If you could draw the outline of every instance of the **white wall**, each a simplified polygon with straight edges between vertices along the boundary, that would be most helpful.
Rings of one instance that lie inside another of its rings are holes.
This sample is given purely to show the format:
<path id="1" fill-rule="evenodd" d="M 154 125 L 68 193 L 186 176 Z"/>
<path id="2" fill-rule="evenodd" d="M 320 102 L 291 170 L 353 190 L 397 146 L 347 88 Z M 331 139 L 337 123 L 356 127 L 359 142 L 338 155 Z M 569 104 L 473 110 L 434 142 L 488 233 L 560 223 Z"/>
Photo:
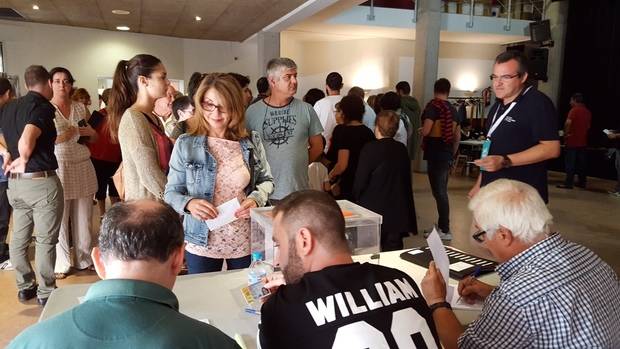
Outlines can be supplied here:
<path id="1" fill-rule="evenodd" d="M 338 71 L 344 76 L 345 92 L 352 86 L 358 85 L 374 93 L 393 90 L 396 83 L 401 80 L 413 81 L 413 73 L 415 41 L 410 40 L 375 38 L 377 39 L 351 39 L 343 37 L 335 37 L 331 40 L 325 40 L 324 37 L 316 40 L 308 40 L 308 35 L 301 36 L 295 32 L 283 32 L 281 38 L 282 55 L 292 58 L 298 64 L 299 80 L 298 97 L 302 96 L 312 87 L 324 89 L 326 75 L 332 71 Z M 441 42 L 439 56 L 438 76 L 448 78 L 453 84 L 453 95 L 462 95 L 464 91 L 472 89 L 479 91 L 489 85 L 488 77 L 491 72 L 494 57 L 505 49 L 500 45 L 490 44 L 468 44 Z"/>
<path id="2" fill-rule="evenodd" d="M 256 55 L 256 41 L 252 40 L 242 43 L 220 41 L 194 40 L 134 33 L 119 32 L 62 26 L 0 20 L 0 40 L 3 44 L 5 69 L 8 74 L 18 75 L 23 86 L 23 73 L 29 65 L 40 64 L 49 69 L 56 66 L 63 66 L 70 70 L 76 80 L 76 86 L 86 88 L 96 103 L 97 77 L 111 77 L 119 60 L 128 59 L 139 53 L 148 53 L 160 58 L 166 67 L 170 78 L 184 80 L 186 85 L 193 71 L 210 72 L 218 71 L 225 72 L 232 71 L 251 76 L 253 87 L 257 78 Z"/>

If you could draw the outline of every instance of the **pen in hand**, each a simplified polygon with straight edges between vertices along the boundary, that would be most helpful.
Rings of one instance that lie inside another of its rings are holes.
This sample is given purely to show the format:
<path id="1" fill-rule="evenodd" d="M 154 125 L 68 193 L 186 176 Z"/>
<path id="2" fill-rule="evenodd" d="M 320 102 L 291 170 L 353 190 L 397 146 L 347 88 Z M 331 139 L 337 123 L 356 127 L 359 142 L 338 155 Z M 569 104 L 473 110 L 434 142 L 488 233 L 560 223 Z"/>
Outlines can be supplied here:
<path id="1" fill-rule="evenodd" d="M 479 276 L 481 271 L 481 267 L 477 265 L 474 271 L 474 272 L 467 277 L 469 279 L 466 281 L 466 285 L 468 285 Z M 456 303 L 460 303 L 462 298 L 462 296 L 459 296 Z"/>

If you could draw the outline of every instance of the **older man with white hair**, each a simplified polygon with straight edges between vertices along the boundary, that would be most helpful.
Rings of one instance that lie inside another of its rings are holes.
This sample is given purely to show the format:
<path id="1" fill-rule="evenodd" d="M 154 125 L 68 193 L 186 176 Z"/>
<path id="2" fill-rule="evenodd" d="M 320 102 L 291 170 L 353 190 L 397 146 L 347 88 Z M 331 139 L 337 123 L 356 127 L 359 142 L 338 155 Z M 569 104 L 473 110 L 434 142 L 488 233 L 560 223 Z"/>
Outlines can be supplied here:
<path id="1" fill-rule="evenodd" d="M 499 179 L 482 188 L 469 204 L 478 231 L 472 237 L 490 252 L 500 264 L 496 270 L 501 281 L 496 288 L 470 277 L 460 281 L 458 288 L 459 293 L 466 301 L 485 300 L 481 316 L 464 330 L 446 302 L 446 286 L 439 271 L 432 261 L 422 284 L 422 290 L 428 304 L 433 311 L 433 319 L 444 348 L 520 348 L 529 347 L 566 348 L 620 348 L 620 286 L 618 278 L 613 269 L 587 248 L 565 240 L 557 233 L 550 233 L 552 217 L 537 191 L 530 185 L 513 180 Z"/>

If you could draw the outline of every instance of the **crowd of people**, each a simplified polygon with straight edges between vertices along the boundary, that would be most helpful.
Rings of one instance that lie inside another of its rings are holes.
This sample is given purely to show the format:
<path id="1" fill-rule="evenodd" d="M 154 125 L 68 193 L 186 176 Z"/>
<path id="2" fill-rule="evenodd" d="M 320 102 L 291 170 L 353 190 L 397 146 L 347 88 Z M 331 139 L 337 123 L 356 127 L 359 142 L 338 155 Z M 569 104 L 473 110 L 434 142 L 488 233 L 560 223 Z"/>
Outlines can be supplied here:
<path id="1" fill-rule="evenodd" d="M 421 108 L 406 81 L 399 82 L 392 91 L 365 99 L 364 89 L 355 86 L 342 96 L 343 76 L 336 71 L 326 75 L 325 92 L 311 88 L 301 101 L 297 97 L 297 63 L 288 58 L 272 58 L 256 85 L 260 95 L 253 99 L 249 78 L 237 73 L 193 73 L 186 96 L 177 92 L 168 79 L 165 65 L 156 57 L 144 53 L 117 63 L 111 88 L 100 96 L 106 107 L 89 114 L 90 97 L 84 89 L 74 88 L 75 79 L 67 68 L 31 66 L 24 72 L 28 94 L 15 100 L 13 90 L 0 91 L 0 125 L 3 135 L 0 150 L 8 182 L 7 210 L 13 209 L 13 235 L 8 247 L 16 277 L 19 301 L 35 299 L 44 306 L 58 279 L 67 276 L 71 269 L 94 269 L 103 280 L 92 286 L 84 303 L 59 316 L 29 328 L 11 343 L 11 348 L 53 346 L 68 341 L 79 347 L 96 346 L 199 347 L 237 347 L 234 342 L 219 330 L 178 313 L 178 302 L 171 289 L 184 263 L 191 274 L 222 270 L 225 261 L 228 271 L 250 266 L 250 208 L 275 205 L 273 237 L 279 248 L 279 265 L 284 273 L 270 275 L 265 286 L 274 294 L 263 304 L 259 340 L 262 348 L 368 346 L 369 342 L 390 347 L 496 347 L 511 342 L 510 347 L 596 345 L 607 348 L 620 344 L 620 334 L 612 328 L 620 319 L 620 304 L 606 301 L 620 297 L 619 280 L 613 270 L 590 251 L 551 233 L 545 161 L 558 156 L 560 151 L 554 106 L 545 95 L 528 85 L 526 60 L 511 50 L 496 57 L 491 80 L 498 100 L 490 109 L 482 157 L 474 162 L 483 170 L 470 194 L 470 206 L 478 232 L 473 236 L 502 263 L 498 271 L 501 282 L 497 288 L 467 279 L 459 284 L 459 292 L 465 299 L 486 301 L 480 318 L 464 331 L 451 311 L 440 272 L 432 264 L 420 288 L 408 275 L 396 269 L 352 262 L 345 236 L 344 219 L 335 199 L 347 199 L 382 215 L 381 251 L 402 250 L 404 237 L 418 232 L 413 194 L 411 164 L 422 148 L 438 216 L 435 227 L 442 239 L 451 240 L 447 184 L 462 133 L 462 121 L 448 99 L 452 84 L 443 77 L 434 83 L 434 98 Z M 211 230 L 206 221 L 218 217 L 218 206 L 235 199 L 239 204 L 234 222 Z M 98 205 L 102 223 L 98 236 L 90 231 L 93 202 Z M 336 300 L 340 315 L 325 315 L 324 305 Z M 121 321 L 108 325 L 109 314 L 120 311 L 130 314 Z M 35 270 L 28 259 L 28 246 L 35 237 Z M 548 270 L 561 269 L 568 273 L 560 283 Z M 0 176 L 0 202 L 7 192 Z M 5 234 L 3 216 L 0 212 L 0 233 Z M 106 195 L 113 205 L 106 213 Z"/>

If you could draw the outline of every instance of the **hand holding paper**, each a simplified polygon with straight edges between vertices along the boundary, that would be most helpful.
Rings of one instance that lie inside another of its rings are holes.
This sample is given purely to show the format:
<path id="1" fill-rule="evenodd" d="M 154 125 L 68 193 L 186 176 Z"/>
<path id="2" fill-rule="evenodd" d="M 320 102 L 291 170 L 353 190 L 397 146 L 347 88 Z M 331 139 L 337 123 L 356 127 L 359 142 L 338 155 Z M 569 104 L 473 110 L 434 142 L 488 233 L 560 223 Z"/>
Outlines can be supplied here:
<path id="1" fill-rule="evenodd" d="M 441 274 L 443 278 L 444 283 L 447 287 L 449 284 L 449 266 L 450 264 L 448 255 L 442 241 L 441 240 L 435 227 L 429 236 L 428 235 L 427 241 L 436 267 Z M 446 299 L 448 300 L 452 299 L 453 289 L 449 288 L 446 291 Z"/>
<path id="2" fill-rule="evenodd" d="M 241 207 L 237 198 L 233 198 L 227 202 L 217 207 L 218 214 L 217 217 L 205 221 L 210 230 L 214 230 L 225 225 L 230 223 L 236 220 L 235 212 Z"/>

